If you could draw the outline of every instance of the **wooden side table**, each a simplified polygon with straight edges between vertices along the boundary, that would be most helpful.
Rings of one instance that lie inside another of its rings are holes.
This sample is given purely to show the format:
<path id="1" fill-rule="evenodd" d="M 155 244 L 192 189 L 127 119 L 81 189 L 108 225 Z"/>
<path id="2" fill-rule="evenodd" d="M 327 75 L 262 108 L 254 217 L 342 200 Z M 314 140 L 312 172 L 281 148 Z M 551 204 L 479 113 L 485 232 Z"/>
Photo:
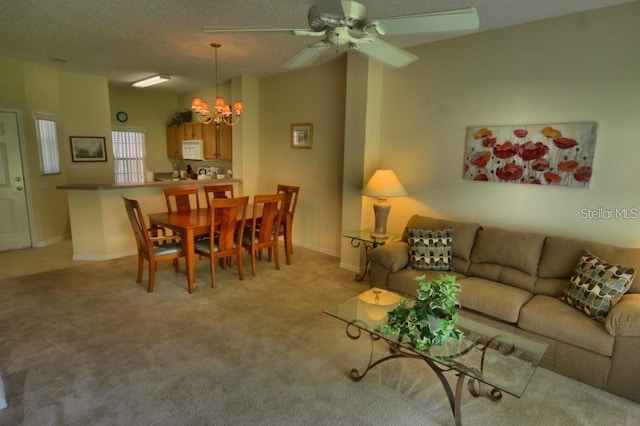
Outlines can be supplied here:
<path id="1" fill-rule="evenodd" d="M 345 233 L 342 237 L 349 238 L 353 248 L 358 248 L 364 245 L 366 257 L 365 268 L 362 274 L 356 274 L 356 281 L 363 281 L 368 273 L 369 273 L 370 263 L 369 255 L 372 250 L 379 246 L 390 242 L 399 241 L 401 238 L 401 234 L 389 233 L 388 238 L 382 239 L 375 238 L 371 236 L 373 229 L 371 228 Z"/>

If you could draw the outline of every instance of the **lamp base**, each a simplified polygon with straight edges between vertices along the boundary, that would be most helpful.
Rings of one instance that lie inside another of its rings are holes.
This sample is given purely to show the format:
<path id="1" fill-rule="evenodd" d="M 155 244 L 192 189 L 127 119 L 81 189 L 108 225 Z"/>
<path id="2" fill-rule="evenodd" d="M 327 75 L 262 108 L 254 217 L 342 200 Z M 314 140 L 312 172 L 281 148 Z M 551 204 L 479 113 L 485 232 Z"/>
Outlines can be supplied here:
<path id="1" fill-rule="evenodd" d="M 391 206 L 388 203 L 386 198 L 381 197 L 373 204 L 375 219 L 375 230 L 371 233 L 371 237 L 375 239 L 387 239 L 388 237 L 386 229 L 387 220 Z"/>
<path id="2" fill-rule="evenodd" d="M 384 240 L 389 238 L 388 234 L 384 233 L 385 234 L 375 232 L 371 232 L 371 234 L 370 235 L 372 239 L 377 240 Z"/>

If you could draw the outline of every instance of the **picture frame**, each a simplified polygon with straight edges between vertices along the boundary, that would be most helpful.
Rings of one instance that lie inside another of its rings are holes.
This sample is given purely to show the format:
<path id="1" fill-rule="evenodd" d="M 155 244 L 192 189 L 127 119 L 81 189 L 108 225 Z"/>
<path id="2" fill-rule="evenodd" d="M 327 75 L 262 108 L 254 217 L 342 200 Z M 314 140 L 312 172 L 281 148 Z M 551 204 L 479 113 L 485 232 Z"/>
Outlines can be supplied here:
<path id="1" fill-rule="evenodd" d="M 598 123 L 594 122 L 570 122 L 564 123 L 522 124 L 504 125 L 484 125 L 467 127 L 463 168 L 463 179 L 479 182 L 493 182 L 551 186 L 588 187 L 593 176 L 593 165 Z"/>
<path id="2" fill-rule="evenodd" d="M 83 136 L 70 136 L 71 154 L 73 162 L 106 162 L 107 160 L 105 137 Z"/>
<path id="3" fill-rule="evenodd" d="M 291 143 L 291 147 L 296 148 L 311 149 L 313 144 L 313 123 L 294 123 L 290 125 Z"/>

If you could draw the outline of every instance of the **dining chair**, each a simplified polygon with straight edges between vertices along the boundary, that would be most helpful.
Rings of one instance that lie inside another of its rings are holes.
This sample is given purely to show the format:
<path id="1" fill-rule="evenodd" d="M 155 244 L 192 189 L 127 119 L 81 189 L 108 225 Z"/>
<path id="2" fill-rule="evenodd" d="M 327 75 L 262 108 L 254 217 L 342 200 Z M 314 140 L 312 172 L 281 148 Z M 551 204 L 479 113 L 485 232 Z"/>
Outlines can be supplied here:
<path id="1" fill-rule="evenodd" d="M 178 188 L 165 188 L 164 191 L 167 208 L 168 212 L 178 211 L 176 212 L 188 211 L 192 209 L 194 204 L 196 209 L 200 208 L 198 189 L 197 187 L 182 187 Z"/>
<path id="2" fill-rule="evenodd" d="M 211 202 L 210 212 L 211 216 L 211 222 L 210 235 L 215 235 L 215 237 L 204 240 L 195 241 L 195 254 L 210 258 L 210 264 L 212 287 L 216 289 L 216 269 L 215 262 L 217 258 L 223 267 L 226 263 L 226 260 L 234 256 L 236 257 L 239 279 L 244 281 L 244 275 L 242 261 L 242 255 L 243 247 L 242 242 L 243 230 L 245 226 L 247 208 L 249 197 L 228 198 L 214 198 Z"/>
<path id="3" fill-rule="evenodd" d="M 255 195 L 253 201 L 253 210 L 251 224 L 244 228 L 243 239 L 243 246 L 251 252 L 252 276 L 256 276 L 256 258 L 264 248 L 268 249 L 268 260 L 270 261 L 273 255 L 276 270 L 279 270 L 279 253 L 278 249 L 279 237 L 279 225 L 281 222 L 282 207 L 286 196 L 283 192 L 278 194 L 260 195 Z"/>
<path id="4" fill-rule="evenodd" d="M 234 189 L 232 184 L 222 184 L 220 185 L 210 185 L 204 186 L 205 197 L 207 203 L 207 207 L 210 207 L 211 199 L 214 198 L 234 198 Z"/>
<path id="5" fill-rule="evenodd" d="M 149 278 L 147 292 L 153 292 L 155 281 L 155 275 L 158 262 L 163 261 L 172 260 L 176 273 L 179 270 L 178 259 L 184 255 L 181 243 L 175 242 L 176 236 L 155 236 L 150 233 L 158 230 L 147 228 L 141 209 L 137 200 L 130 199 L 123 197 L 124 202 L 128 217 L 136 240 L 138 251 L 138 269 L 136 282 L 140 283 L 142 279 L 144 262 L 145 258 L 149 263 Z"/>
<path id="6" fill-rule="evenodd" d="M 297 204 L 300 186 L 294 186 L 278 184 L 277 187 L 277 193 L 285 193 L 285 199 L 283 205 L 281 218 L 280 233 L 283 237 L 285 245 L 285 256 L 287 265 L 290 265 L 290 257 L 293 253 L 292 240 L 292 228 L 293 220 Z"/>

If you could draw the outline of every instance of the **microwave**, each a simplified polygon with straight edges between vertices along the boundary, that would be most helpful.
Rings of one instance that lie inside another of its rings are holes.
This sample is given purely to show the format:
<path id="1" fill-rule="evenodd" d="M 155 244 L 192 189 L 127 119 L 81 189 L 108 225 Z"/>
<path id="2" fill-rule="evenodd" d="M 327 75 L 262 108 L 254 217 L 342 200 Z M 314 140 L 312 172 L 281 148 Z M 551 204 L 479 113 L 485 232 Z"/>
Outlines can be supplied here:
<path id="1" fill-rule="evenodd" d="M 204 160 L 204 153 L 203 140 L 182 140 L 182 158 L 186 160 Z"/>

